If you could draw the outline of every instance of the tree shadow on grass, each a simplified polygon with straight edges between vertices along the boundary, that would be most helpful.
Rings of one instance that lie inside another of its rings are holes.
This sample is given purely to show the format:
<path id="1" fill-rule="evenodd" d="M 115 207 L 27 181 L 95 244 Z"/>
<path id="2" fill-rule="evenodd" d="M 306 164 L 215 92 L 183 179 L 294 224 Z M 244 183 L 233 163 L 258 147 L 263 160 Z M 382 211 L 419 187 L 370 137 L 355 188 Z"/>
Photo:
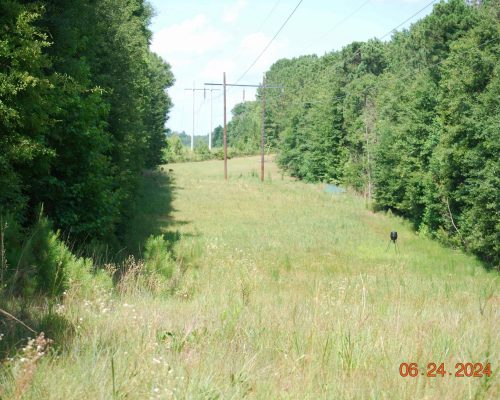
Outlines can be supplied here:
<path id="1" fill-rule="evenodd" d="M 122 250 L 113 255 L 101 254 L 98 248 L 92 257 L 96 266 L 109 262 L 120 264 L 131 255 L 137 258 L 143 258 L 144 244 L 150 235 L 163 235 L 167 245 L 167 250 L 173 253 L 174 246 L 182 237 L 197 236 L 193 234 L 181 234 L 176 227 L 188 224 L 189 221 L 175 219 L 172 214 L 176 211 L 172 205 L 178 188 L 175 184 L 174 176 L 161 172 L 148 172 L 142 176 L 137 194 L 136 202 L 130 209 L 126 221 L 120 229 L 119 240 L 122 244 Z M 26 345 L 28 337 L 34 338 L 39 332 L 44 332 L 46 337 L 54 340 L 52 348 L 57 351 L 63 351 L 70 346 L 76 331 L 74 325 L 63 316 L 53 311 L 48 305 L 53 299 L 42 297 L 35 299 L 27 299 L 4 296 L 0 291 L 0 307 L 13 315 L 36 332 L 36 334 L 18 322 L 4 315 L 0 315 L 0 333 L 5 334 L 0 341 L 0 361 L 6 358 L 18 353 L 20 348 Z"/>
<path id="2" fill-rule="evenodd" d="M 149 236 L 154 235 L 162 235 L 168 244 L 168 250 L 171 251 L 176 242 L 180 240 L 181 234 L 175 227 L 188 224 L 189 221 L 175 219 L 172 214 L 176 211 L 173 206 L 173 202 L 179 189 L 175 184 L 175 179 L 172 175 L 161 172 L 153 172 L 142 175 L 136 202 L 131 216 L 123 227 L 121 238 L 124 244 L 124 248 L 122 252 L 122 259 L 132 255 L 138 258 L 143 258 L 144 245 Z"/>

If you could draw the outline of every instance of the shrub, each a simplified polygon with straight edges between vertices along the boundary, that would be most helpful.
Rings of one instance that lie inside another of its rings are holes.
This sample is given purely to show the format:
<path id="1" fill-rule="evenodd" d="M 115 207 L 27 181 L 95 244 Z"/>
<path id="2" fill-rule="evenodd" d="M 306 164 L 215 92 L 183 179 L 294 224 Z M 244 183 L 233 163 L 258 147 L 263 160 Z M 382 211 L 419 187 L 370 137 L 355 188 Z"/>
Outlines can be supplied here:
<path id="1" fill-rule="evenodd" d="M 2 276 L 3 280 L 2 284 L 13 294 L 28 297 L 37 294 L 52 296 L 58 296 L 71 285 L 76 284 L 89 287 L 95 285 L 94 278 L 98 277 L 99 284 L 111 285 L 111 279 L 103 271 L 93 274 L 93 265 L 91 259 L 77 258 L 60 238 L 59 232 L 53 232 L 51 222 L 41 214 L 37 221 L 29 231 L 24 242 L 20 241 L 19 237 L 20 227 L 12 222 L 3 228 L 6 252 L 6 261 L 1 263 L 4 268 Z"/>
<path id="2" fill-rule="evenodd" d="M 198 159 L 203 161 L 206 160 L 213 158 L 213 157 L 210 150 L 209 151 L 208 145 L 204 142 L 199 142 L 196 146 L 194 150 L 196 155 Z"/>
<path id="3" fill-rule="evenodd" d="M 58 235 L 52 232 L 50 221 L 41 215 L 38 220 L 31 229 L 26 239 L 20 247 L 21 251 L 11 253 L 8 260 L 7 277 L 9 281 L 9 287 L 14 293 L 26 296 L 31 296 L 35 293 L 41 293 L 51 295 L 56 295 L 62 293 L 66 285 L 66 278 L 64 270 L 70 259 L 71 254 L 67 248 L 58 240 Z M 9 248 L 11 243 L 6 240 L 6 247 Z M 16 245 L 12 243 L 13 248 Z M 13 230 L 17 229 L 13 226 Z M 9 228 L 5 230 L 8 232 Z"/>
<path id="4" fill-rule="evenodd" d="M 184 147 L 181 140 L 178 136 L 174 135 L 167 139 L 167 146 L 164 150 L 164 160 L 168 163 L 184 161 L 185 160 L 187 151 Z"/>
<path id="5" fill-rule="evenodd" d="M 156 235 L 158 236 L 151 235 L 147 240 L 145 244 L 144 258 L 145 260 L 145 269 L 146 273 L 152 275 L 157 274 L 168 279 L 172 277 L 174 269 L 175 263 L 167 247 L 167 243 L 162 235 Z"/>

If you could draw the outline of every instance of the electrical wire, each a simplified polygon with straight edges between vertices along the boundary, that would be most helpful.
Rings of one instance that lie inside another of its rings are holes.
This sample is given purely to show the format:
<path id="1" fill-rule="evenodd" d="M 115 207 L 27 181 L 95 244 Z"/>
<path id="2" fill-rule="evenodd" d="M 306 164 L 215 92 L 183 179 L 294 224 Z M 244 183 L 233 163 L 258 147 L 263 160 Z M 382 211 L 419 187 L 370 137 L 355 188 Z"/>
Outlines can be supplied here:
<path id="1" fill-rule="evenodd" d="M 437 1 L 439 0 L 432 0 L 432 1 L 428 3 L 423 7 L 412 15 L 383 35 L 379 38 L 376 38 L 377 40 L 382 41 L 382 39 L 386 37 L 394 32 L 400 27 L 422 12 Z M 343 63 L 348 62 L 354 60 L 356 56 L 357 57 L 361 55 L 361 47 L 360 47 L 352 54 L 350 58 L 343 60 L 342 60 L 336 65 L 330 67 L 335 67 L 342 66 Z"/>
<path id="2" fill-rule="evenodd" d="M 274 4 L 270 11 L 256 30 L 257 32 L 261 30 L 272 15 L 278 6 L 281 2 L 281 0 L 277 0 Z M 236 55 L 233 60 L 233 62 L 235 62 L 240 59 L 242 54 L 243 54 L 243 50 L 241 48 L 236 54 Z M 214 100 L 218 100 L 222 97 L 222 93 L 221 93 L 215 97 Z M 230 87 L 229 87 L 227 91 L 229 93 L 234 88 Z"/>
<path id="3" fill-rule="evenodd" d="M 318 38 L 311 41 L 299 52 L 299 54 L 303 54 L 314 44 L 321 41 L 327 36 L 344 23 L 370 2 L 372 0 L 366 0 L 359 6 L 349 14 L 345 17 L 332 26 L 330 29 Z"/>
<path id="4" fill-rule="evenodd" d="M 260 58 L 267 50 L 277 37 L 279 34 L 283 29 L 294 14 L 303 1 L 304 0 L 300 0 L 297 4 L 293 10 L 289 15 L 276 33 L 273 37 L 256 58 L 239 78 L 237 79 L 235 83 L 239 83 L 253 67 L 257 62 Z"/>
<path id="5" fill-rule="evenodd" d="M 260 31 L 264 26 L 268 20 L 274 12 L 279 4 L 280 4 L 281 0 L 277 0 L 275 4 L 274 5 L 271 10 L 263 21 L 257 29 L 257 31 Z"/>
<path id="6" fill-rule="evenodd" d="M 399 81 L 404 81 L 411 77 L 415 77 L 415 75 L 424 71 L 427 69 L 437 66 L 448 60 L 448 58 L 445 58 L 440 61 L 410 72 L 411 73 L 401 76 L 396 76 L 385 81 L 385 83 L 391 83 Z M 312 99 L 310 100 L 304 100 L 300 102 L 293 104 L 328 104 L 336 100 L 343 100 L 346 96 L 335 96 L 337 97 L 332 97 L 326 101 L 316 100 Z M 459 54 L 467 54 L 474 50 L 479 49 L 487 44 L 500 39 L 500 36 L 497 36 L 475 46 L 469 50 Z"/>
<path id="7" fill-rule="evenodd" d="M 256 30 L 256 32 L 259 32 L 274 12 L 277 7 L 281 1 L 282 0 L 278 0 L 274 5 L 263 21 Z M 241 57 L 245 52 L 245 49 L 241 48 L 240 48 L 237 52 L 233 59 L 232 58 L 233 63 L 236 63 Z M 219 95 L 217 98 L 221 97 Z"/>
<path id="8" fill-rule="evenodd" d="M 253 67 L 269 47 L 279 34 L 301 4 L 304 0 L 300 0 L 274 36 L 257 57 L 242 75 L 238 79 L 235 83 L 238 83 Z M 399 28 L 412 19 L 421 13 L 436 2 L 439 0 L 432 0 L 423 7 L 392 29 L 385 34 L 378 38 L 380 41 L 388 36 L 394 32 Z M 340 21 L 337 25 L 344 23 L 346 19 L 350 18 L 353 15 L 368 3 L 367 1 L 363 3 L 343 20 Z M 361 49 L 360 48 L 354 52 L 351 57 L 351 60 L 360 55 Z M 343 60 L 337 65 L 339 66 L 350 60 Z M 221 98 L 222 94 L 215 99 Z M 337 26 L 331 29 L 334 30 Z M 330 33 L 331 32 L 327 32 L 326 35 Z M 330 100 L 336 100 L 334 98 Z"/>
<path id="9" fill-rule="evenodd" d="M 409 17 L 404 21 L 381 37 L 378 39 L 382 41 L 384 38 L 388 36 L 394 32 L 403 25 L 407 22 L 409 21 L 419 14 L 427 8 L 439 0 L 433 0 L 411 16 Z"/>

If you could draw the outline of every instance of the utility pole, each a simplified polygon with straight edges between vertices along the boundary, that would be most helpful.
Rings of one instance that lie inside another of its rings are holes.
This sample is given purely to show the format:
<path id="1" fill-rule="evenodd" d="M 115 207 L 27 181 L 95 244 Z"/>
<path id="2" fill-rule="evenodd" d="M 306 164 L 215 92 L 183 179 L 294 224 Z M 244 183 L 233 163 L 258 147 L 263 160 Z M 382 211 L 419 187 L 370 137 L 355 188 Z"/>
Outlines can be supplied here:
<path id="1" fill-rule="evenodd" d="M 262 88 L 263 99 L 262 102 L 262 121 L 261 144 L 261 180 L 264 181 L 264 127 L 265 105 L 265 98 L 263 89 L 272 88 L 276 88 L 283 89 L 283 86 L 265 86 L 265 78 L 263 79 L 263 83 L 258 85 L 246 84 L 226 84 L 226 75 L 224 71 L 223 76 L 223 83 L 205 83 L 205 85 L 210 86 L 223 86 L 224 100 L 224 179 L 227 180 L 227 132 L 226 109 L 226 86 L 237 87 L 247 87 Z"/>
<path id="2" fill-rule="evenodd" d="M 262 92 L 261 103 L 262 111 L 261 132 L 261 180 L 263 183 L 264 179 L 264 151 L 265 129 L 265 89 L 264 91 L 265 83 L 265 76 L 264 74 L 262 85 Z"/>
<path id="3" fill-rule="evenodd" d="M 226 112 L 226 74 L 227 73 L 223 72 L 223 87 L 224 107 L 224 111 L 223 115 L 224 123 L 223 142 L 224 150 L 224 178 L 227 182 L 227 120 L 226 122 L 227 117 Z"/>
<path id="4" fill-rule="evenodd" d="M 193 85 L 192 108 L 192 126 L 191 139 L 190 148 L 192 152 L 194 149 L 194 140 L 195 120 L 195 83 L 193 80 Z"/>
<path id="5" fill-rule="evenodd" d="M 192 92 L 192 97 L 193 95 L 192 104 L 192 123 L 191 142 L 190 147 L 192 152 L 194 149 L 194 140 L 195 120 L 195 91 L 203 91 L 204 93 L 204 99 L 206 94 L 206 89 L 204 88 L 195 88 L 195 81 L 193 81 L 193 87 L 191 88 L 186 88 L 185 90 L 193 91 Z"/>

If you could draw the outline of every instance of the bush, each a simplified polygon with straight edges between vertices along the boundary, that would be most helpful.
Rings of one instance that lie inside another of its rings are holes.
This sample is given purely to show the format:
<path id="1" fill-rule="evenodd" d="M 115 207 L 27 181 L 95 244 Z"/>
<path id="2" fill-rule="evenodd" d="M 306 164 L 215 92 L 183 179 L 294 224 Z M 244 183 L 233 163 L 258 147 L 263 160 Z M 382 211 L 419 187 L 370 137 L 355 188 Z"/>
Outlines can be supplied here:
<path id="1" fill-rule="evenodd" d="M 206 143 L 204 142 L 199 142 L 196 146 L 194 150 L 196 155 L 198 159 L 202 160 L 202 161 L 211 159 L 214 157 L 213 156 Z"/>
<path id="2" fill-rule="evenodd" d="M 153 275 L 157 274 L 168 279 L 172 277 L 174 271 L 175 263 L 167 247 L 167 243 L 162 235 L 156 235 L 158 236 L 151 235 L 147 240 L 145 244 L 144 258 L 145 260 L 145 269 L 147 274 Z"/>
<path id="3" fill-rule="evenodd" d="M 13 293 L 22 295 L 26 297 L 38 293 L 50 295 L 56 295 L 62 293 L 66 286 L 65 266 L 70 262 L 71 253 L 58 239 L 58 235 L 52 232 L 50 221 L 41 215 L 38 220 L 31 229 L 26 239 L 20 247 L 20 251 L 9 253 L 8 264 L 6 271 L 6 277 L 9 288 Z M 15 243 L 11 244 L 6 234 L 6 247 L 16 247 Z M 15 226 L 11 226 L 14 231 L 19 229 Z M 9 226 L 4 231 L 9 232 Z"/>
<path id="4" fill-rule="evenodd" d="M 8 289 L 11 294 L 27 297 L 39 294 L 50 296 L 58 296 L 71 285 L 78 283 L 81 286 L 90 286 L 94 285 L 93 265 L 91 259 L 77 258 L 60 238 L 59 232 L 53 232 L 51 222 L 41 214 L 37 221 L 29 231 L 24 242 L 19 240 L 21 228 L 12 221 L 2 228 L 6 258 L 1 262 L 4 269 L 2 276 L 3 280 L 2 286 Z M 103 279 L 107 281 L 107 285 L 111 286 L 111 279 L 102 271 L 98 274 L 98 280 L 101 284 Z"/>
<path id="5" fill-rule="evenodd" d="M 167 146 L 164 150 L 164 160 L 168 163 L 179 162 L 185 160 L 187 151 L 184 147 L 181 140 L 178 136 L 174 135 L 167 139 Z"/>

